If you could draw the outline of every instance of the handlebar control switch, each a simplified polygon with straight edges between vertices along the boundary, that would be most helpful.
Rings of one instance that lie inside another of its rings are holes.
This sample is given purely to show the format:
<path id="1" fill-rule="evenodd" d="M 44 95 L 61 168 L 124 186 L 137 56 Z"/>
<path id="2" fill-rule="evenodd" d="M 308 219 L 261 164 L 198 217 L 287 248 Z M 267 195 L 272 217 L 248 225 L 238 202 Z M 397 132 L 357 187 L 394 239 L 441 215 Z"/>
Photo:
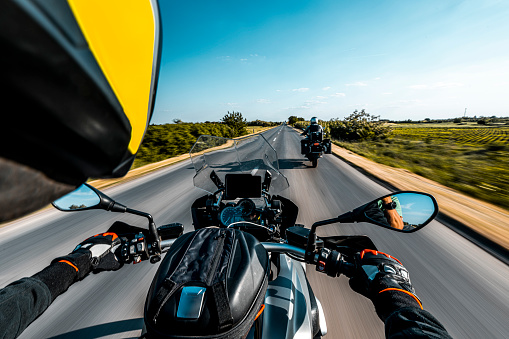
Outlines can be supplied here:
<path id="1" fill-rule="evenodd" d="M 334 277 L 339 276 L 342 272 L 342 268 L 344 261 L 343 255 L 337 251 L 331 250 L 327 248 L 322 248 L 318 254 L 318 258 L 316 266 L 316 270 L 320 272 L 325 273 L 329 276 Z"/>
<path id="2" fill-rule="evenodd" d="M 134 263 L 138 263 L 149 258 L 149 254 L 148 249 L 146 238 L 144 234 L 140 232 L 128 238 L 124 237 L 122 239 L 122 243 L 120 251 L 123 261 L 127 263 L 131 262 Z"/>

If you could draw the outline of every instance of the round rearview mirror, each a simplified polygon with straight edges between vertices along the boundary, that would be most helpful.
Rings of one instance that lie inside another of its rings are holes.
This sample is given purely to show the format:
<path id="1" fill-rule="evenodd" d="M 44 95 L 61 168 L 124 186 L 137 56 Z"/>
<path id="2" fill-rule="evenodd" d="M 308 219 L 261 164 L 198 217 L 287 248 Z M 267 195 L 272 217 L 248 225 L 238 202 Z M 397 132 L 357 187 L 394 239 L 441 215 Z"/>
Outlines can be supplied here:
<path id="1" fill-rule="evenodd" d="M 403 232 L 413 232 L 423 227 L 433 220 L 438 213 L 438 206 L 434 197 L 426 193 L 414 192 L 398 192 L 400 193 L 391 194 L 378 199 L 366 205 L 364 212 L 367 221 L 380 226 Z"/>
<path id="2" fill-rule="evenodd" d="M 96 207 L 100 204 L 101 200 L 97 192 L 88 186 L 83 184 L 74 191 L 60 198 L 52 203 L 53 206 L 62 211 L 74 211 L 88 209 Z"/>

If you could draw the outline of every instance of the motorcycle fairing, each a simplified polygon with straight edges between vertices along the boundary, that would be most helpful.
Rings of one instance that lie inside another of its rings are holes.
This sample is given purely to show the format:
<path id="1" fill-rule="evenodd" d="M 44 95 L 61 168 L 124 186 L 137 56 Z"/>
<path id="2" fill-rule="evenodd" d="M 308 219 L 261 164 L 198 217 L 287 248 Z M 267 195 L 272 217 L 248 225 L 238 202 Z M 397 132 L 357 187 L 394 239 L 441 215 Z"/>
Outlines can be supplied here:
<path id="1" fill-rule="evenodd" d="M 280 258 L 279 271 L 277 278 L 269 283 L 265 297 L 265 307 L 263 319 L 262 337 L 265 339 L 298 338 L 313 338 L 317 331 L 316 324 L 320 324 L 318 309 L 313 310 L 313 304 L 316 305 L 316 300 L 310 301 L 315 296 L 310 292 L 303 264 L 294 260 L 283 254 L 279 254 Z"/>

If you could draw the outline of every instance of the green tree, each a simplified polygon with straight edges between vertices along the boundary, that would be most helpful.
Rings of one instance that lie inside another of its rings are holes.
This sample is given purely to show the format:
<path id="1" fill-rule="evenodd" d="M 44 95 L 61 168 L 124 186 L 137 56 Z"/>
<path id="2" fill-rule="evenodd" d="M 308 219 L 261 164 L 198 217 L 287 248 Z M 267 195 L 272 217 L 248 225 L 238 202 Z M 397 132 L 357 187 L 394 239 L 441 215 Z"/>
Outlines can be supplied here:
<path id="1" fill-rule="evenodd" d="M 306 120 L 305 119 L 301 117 L 294 116 L 290 116 L 288 119 L 288 124 L 291 125 L 296 126 L 294 125 L 298 122 L 302 122 Z"/>
<path id="2" fill-rule="evenodd" d="M 246 119 L 244 118 L 240 112 L 236 112 L 232 111 L 231 114 L 228 110 L 228 113 L 220 120 L 229 127 L 231 131 L 230 136 L 231 137 L 238 137 L 244 135 L 248 133 L 246 129 L 247 125 Z"/>
<path id="3" fill-rule="evenodd" d="M 372 140 L 378 138 L 386 138 L 392 131 L 391 127 L 387 125 L 383 122 L 379 121 L 379 117 L 370 115 L 363 108 L 360 112 L 356 110 L 342 121 L 336 120 L 331 120 L 328 124 L 332 138 L 348 141 L 353 141 Z"/>
<path id="4" fill-rule="evenodd" d="M 290 116 L 288 119 L 288 124 L 291 125 L 295 124 L 298 120 L 297 116 Z"/>
<path id="5" fill-rule="evenodd" d="M 489 118 L 486 118 L 484 117 L 480 119 L 477 122 L 477 124 L 484 125 L 489 125 L 491 121 Z"/>

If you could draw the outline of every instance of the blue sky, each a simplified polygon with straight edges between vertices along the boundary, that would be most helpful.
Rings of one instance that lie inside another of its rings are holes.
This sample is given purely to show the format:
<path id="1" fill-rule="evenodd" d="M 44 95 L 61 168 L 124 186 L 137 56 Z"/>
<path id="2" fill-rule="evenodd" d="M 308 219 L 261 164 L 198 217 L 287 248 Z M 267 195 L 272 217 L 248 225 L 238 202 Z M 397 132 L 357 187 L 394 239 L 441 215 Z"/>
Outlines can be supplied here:
<path id="1" fill-rule="evenodd" d="M 168 123 L 175 119 L 191 122 L 220 120 L 228 111 L 239 111 L 249 120 L 283 121 L 293 114 L 308 119 L 313 115 L 325 120 L 347 117 L 354 109 L 363 109 L 372 114 L 394 120 L 457 117 L 463 115 L 466 107 L 468 116 L 509 116 L 509 3 L 501 1 L 443 1 L 439 0 L 405 1 L 280 0 L 236 1 L 170 1 L 160 0 L 163 29 L 163 46 L 159 85 L 152 124 Z"/>

